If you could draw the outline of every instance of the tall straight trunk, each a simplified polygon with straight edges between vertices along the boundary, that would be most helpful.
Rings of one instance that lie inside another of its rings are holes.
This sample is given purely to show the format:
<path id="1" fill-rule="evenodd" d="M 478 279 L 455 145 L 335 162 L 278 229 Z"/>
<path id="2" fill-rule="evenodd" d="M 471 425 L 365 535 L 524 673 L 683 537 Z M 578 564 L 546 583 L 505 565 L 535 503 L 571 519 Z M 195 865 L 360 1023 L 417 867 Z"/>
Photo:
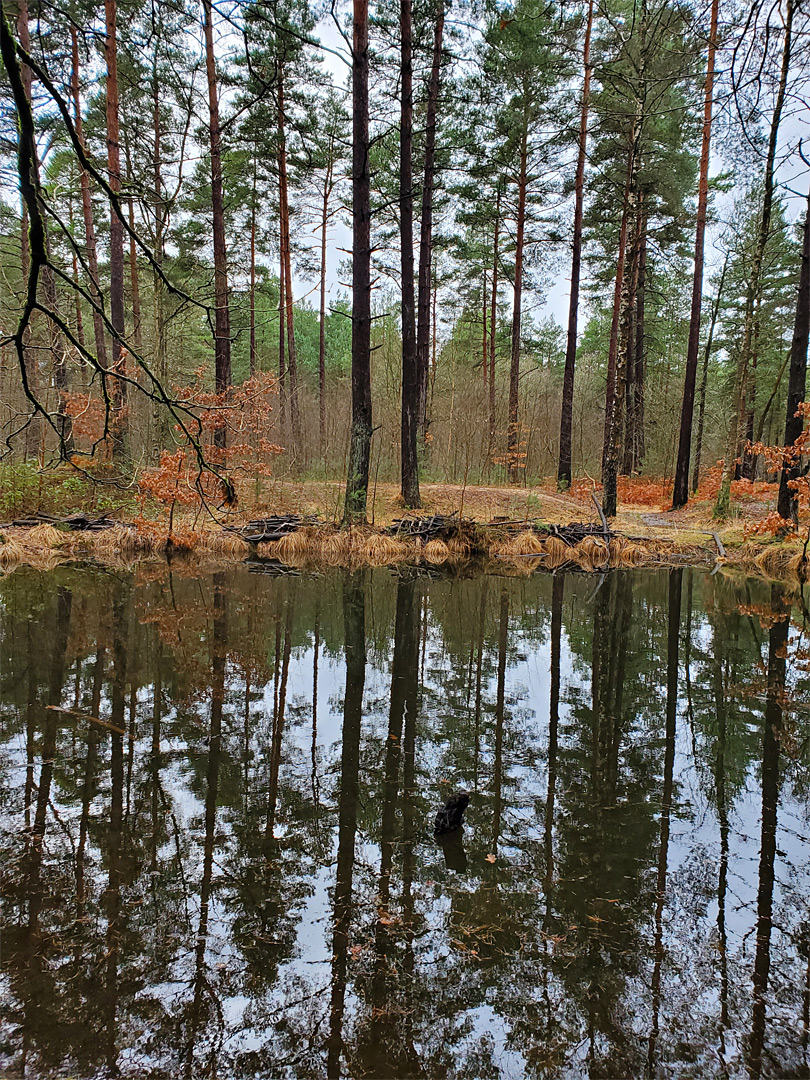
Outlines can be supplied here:
<path id="1" fill-rule="evenodd" d="M 99 282 L 96 238 L 89 179 L 86 172 L 82 169 L 79 174 L 85 236 L 86 258 L 90 276 L 90 294 L 100 307 L 103 302 Z M 79 84 L 79 59 L 78 36 L 75 26 L 71 23 L 71 45 L 72 55 L 71 88 L 73 101 L 74 125 L 77 138 L 83 146 L 83 124 Z M 103 319 L 100 312 L 93 310 L 93 322 L 96 357 L 101 367 L 107 367 L 107 358 Z"/>
<path id="2" fill-rule="evenodd" d="M 30 218 L 27 203 L 22 199 L 20 240 L 21 246 L 21 269 L 24 289 L 30 270 L 30 242 L 29 238 Z M 17 31 L 20 43 L 29 53 L 31 46 L 28 0 L 18 0 Z M 25 349 L 23 356 L 27 378 L 31 392 L 36 396 L 39 391 L 39 369 L 38 350 Z M 41 437 L 41 425 L 37 416 L 32 416 L 27 427 L 25 437 L 24 454 L 26 458 L 36 456 Z M 25 95 L 28 101 L 32 101 L 32 73 L 28 65 L 20 63 L 20 73 Z M 29 324 L 25 339 L 26 346 L 30 340 L 31 329 Z M 36 146 L 32 151 L 36 159 Z"/>
<path id="3" fill-rule="evenodd" d="M 748 448 L 748 444 L 754 441 L 754 427 L 757 392 L 757 374 L 760 346 L 761 306 L 762 296 L 760 292 L 756 302 L 751 354 L 750 375 L 747 381 L 747 389 L 745 407 L 745 419 L 743 440 L 738 450 L 739 463 L 735 471 L 735 479 L 743 478 L 754 481 L 756 468 L 756 458 Z"/>
<path id="4" fill-rule="evenodd" d="M 636 307 L 634 303 L 632 311 L 627 353 L 627 361 L 624 382 L 624 429 L 621 462 L 621 475 L 629 476 L 633 470 L 635 431 L 635 368 Z M 634 259 L 639 259 L 638 248 L 634 255 Z M 637 281 L 638 275 L 638 266 L 634 272 Z"/>
<path id="5" fill-rule="evenodd" d="M 218 394 L 225 394 L 232 382 L 230 322 L 226 241 L 225 232 L 222 166 L 221 132 L 219 112 L 216 61 L 214 49 L 211 0 L 203 0 L 203 16 L 209 113 L 209 138 L 211 162 L 211 185 L 212 221 L 215 286 L 215 386 Z M 224 449 L 227 440 L 225 427 L 216 427 L 215 432 L 215 445 Z"/>
<path id="6" fill-rule="evenodd" d="M 131 232 L 129 242 L 129 264 L 134 344 L 139 352 L 142 346 L 141 309 L 139 281 L 139 274 L 137 262 L 137 247 L 134 234 L 135 229 L 134 206 L 134 199 L 128 198 L 128 217 Z"/>
<path id="7" fill-rule="evenodd" d="M 163 134 L 160 110 L 161 98 L 161 84 L 158 77 L 157 56 L 155 51 L 152 68 L 153 156 L 153 168 L 155 231 L 153 281 L 153 321 L 154 333 L 153 350 L 155 370 L 160 381 L 165 385 L 167 370 L 167 357 L 166 342 L 167 332 L 164 299 L 164 285 L 161 275 L 164 258 L 165 234 L 167 222 L 167 207 L 163 194 L 162 159 L 162 142 Z M 158 464 L 167 432 L 167 421 L 166 410 L 156 401 L 153 416 L 154 431 L 151 451 L 153 464 Z"/>
<path id="8" fill-rule="evenodd" d="M 21 216 L 21 265 L 23 280 L 27 277 L 29 271 L 30 257 L 29 230 L 29 216 L 27 206 L 23 200 Z M 30 53 L 31 45 L 28 0 L 18 0 L 17 31 L 19 41 L 25 51 Z M 27 64 L 20 63 L 20 71 L 25 94 L 30 103 L 32 99 L 32 73 Z M 75 38 L 75 29 L 71 29 Z"/>
<path id="9" fill-rule="evenodd" d="M 704 353 L 698 408 L 698 423 L 696 439 L 695 455 L 692 479 L 692 490 L 694 494 L 698 491 L 705 424 L 705 410 L 708 379 L 708 370 L 715 329 L 718 317 L 729 258 L 727 253 L 725 258 L 716 296 L 713 306 Z"/>
<path id="10" fill-rule="evenodd" d="M 645 318 L 646 263 L 647 249 L 647 229 L 646 212 L 642 209 L 642 216 L 638 270 L 638 280 L 636 296 L 634 377 L 633 381 L 634 393 L 634 427 L 633 470 L 641 468 L 646 452 L 645 419 L 645 377 L 646 373 Z"/>
<path id="11" fill-rule="evenodd" d="M 432 240 L 436 129 L 445 10 L 445 0 L 436 0 L 432 61 L 426 112 L 425 153 L 420 226 L 420 242 L 418 276 L 417 321 L 418 415 L 418 423 L 423 435 L 427 433 L 429 423 L 427 402 L 431 328 L 430 309 L 432 282 Z"/>
<path id="12" fill-rule="evenodd" d="M 584 73 L 577 166 L 575 177 L 575 207 L 572 249 L 571 286 L 561 411 L 558 476 L 558 488 L 565 490 L 569 488 L 572 480 L 572 441 L 573 407 L 578 320 L 579 290 L 580 286 L 584 183 L 591 77 L 590 50 L 593 16 L 593 0 L 589 0 L 583 55 L 583 69 Z"/>
<path id="13" fill-rule="evenodd" d="M 326 335 L 325 330 L 326 308 L 327 235 L 329 199 L 332 188 L 333 158 L 333 142 L 330 138 L 330 152 L 323 192 L 321 234 L 320 287 L 319 338 L 319 440 L 321 458 L 325 456 L 326 444 Z"/>
<path id="14" fill-rule="evenodd" d="M 689 492 L 689 473 L 695 393 L 699 348 L 704 258 L 704 243 L 708 198 L 708 180 L 716 46 L 717 40 L 719 0 L 712 1 L 708 55 L 704 97 L 704 114 L 700 163 L 693 282 L 689 333 L 679 438 L 672 505 L 675 510 L 687 504 Z"/>
<path id="15" fill-rule="evenodd" d="M 799 404 L 805 401 L 808 345 L 810 338 L 810 193 L 808 193 L 807 207 L 804 225 L 800 274 L 793 334 L 791 346 L 784 443 L 785 447 L 792 447 L 803 432 L 804 418 L 796 415 Z M 798 525 L 798 494 L 789 485 L 798 478 L 800 462 L 788 463 L 781 471 L 778 501 L 778 511 L 781 517 Z"/>
<path id="16" fill-rule="evenodd" d="M 353 220 L 352 301 L 352 423 L 343 521 L 345 525 L 366 521 L 372 426 L 371 376 L 371 268 L 369 134 L 369 69 L 368 0 L 353 0 L 352 88 L 353 92 L 352 200 Z"/>
<path id="17" fill-rule="evenodd" d="M 249 364 L 250 376 L 254 377 L 257 369 L 256 348 L 256 313 L 255 304 L 256 282 L 256 199 L 257 177 L 257 163 L 256 148 L 254 143 L 253 152 L 253 170 L 251 200 L 250 264 L 250 327 L 249 350 Z"/>
<path id="18" fill-rule="evenodd" d="M 524 122 L 520 151 L 514 280 L 514 294 L 512 323 L 507 440 L 507 455 L 510 484 L 518 483 L 521 473 L 519 458 L 519 426 L 518 403 L 520 359 L 523 271 L 528 157 L 527 141 L 528 135 L 527 127 Z"/>
<path id="19" fill-rule="evenodd" d="M 639 99 L 632 127 L 625 200 L 620 237 L 620 252 L 621 282 L 617 270 L 618 310 L 614 299 L 613 327 L 611 333 L 610 350 L 612 354 L 613 380 L 612 394 L 606 404 L 606 424 L 609 417 L 610 424 L 606 429 L 606 444 L 603 450 L 603 511 L 607 517 L 615 516 L 617 509 L 617 479 L 622 430 L 622 416 L 624 400 L 624 381 L 629 360 L 630 330 L 638 270 L 637 249 L 640 237 L 637 224 L 633 245 L 634 251 L 629 268 L 626 264 L 626 238 L 628 223 L 637 206 L 637 186 L 640 163 L 639 143 L 643 114 L 643 103 Z"/>
<path id="20" fill-rule="evenodd" d="M 730 491 L 738 447 L 740 443 L 745 417 L 748 365 L 750 360 L 756 299 L 759 294 L 762 263 L 769 234 L 775 185 L 774 173 L 778 134 L 786 93 L 793 43 L 792 26 L 797 0 L 787 0 L 782 59 L 778 89 L 770 126 L 769 141 L 764 174 L 764 196 L 758 236 L 753 254 L 746 296 L 743 338 L 735 380 L 733 412 L 728 432 L 721 480 L 714 508 L 715 518 L 727 517 L 730 507 Z"/>
<path id="21" fill-rule="evenodd" d="M 484 270 L 482 284 L 482 374 L 484 391 L 487 392 L 488 384 L 488 328 L 487 321 L 488 303 L 486 270 Z"/>
<path id="22" fill-rule="evenodd" d="M 501 185 L 499 176 L 497 180 L 493 249 L 493 260 L 490 323 L 490 347 L 489 354 L 490 358 L 489 375 L 489 435 L 488 458 L 491 462 L 494 447 L 496 420 L 495 370 L 498 284 L 499 259 L 500 213 Z"/>
<path id="23" fill-rule="evenodd" d="M 286 431 L 286 377 L 286 348 L 285 344 L 286 332 L 285 272 L 284 261 L 284 244 L 283 231 L 280 225 L 279 234 L 279 328 L 278 361 L 279 396 L 280 415 L 282 431 Z M 279 220 L 281 220 L 281 199 L 279 205 Z"/>
<path id="24" fill-rule="evenodd" d="M 411 0 L 400 0 L 401 86 L 399 189 L 401 273 L 402 370 L 401 411 L 401 494 L 406 507 L 421 507 L 417 442 L 419 414 L 419 377 L 417 359 L 416 322 L 414 286 L 412 152 L 413 132 L 412 46 L 412 21 Z"/>
<path id="25" fill-rule="evenodd" d="M 634 125 L 631 135 L 619 238 L 612 316 L 607 365 L 606 396 L 602 462 L 603 480 L 611 437 L 616 389 L 616 376 L 619 336 L 619 325 L 622 297 L 625 278 L 625 266 L 631 194 L 631 183 L 635 162 L 636 132 Z"/>
<path id="26" fill-rule="evenodd" d="M 117 0 L 105 0 L 105 21 L 107 157 L 110 189 L 117 195 L 121 190 L 119 103 L 117 62 Z M 123 223 L 111 203 L 110 210 L 109 250 L 110 274 L 110 321 L 114 332 L 112 343 L 112 367 L 115 372 L 121 373 L 125 358 L 124 341 L 125 332 Z M 127 423 L 124 412 L 127 402 L 126 384 L 119 378 L 113 380 L 112 398 L 117 414 L 114 425 L 113 453 L 117 457 L 125 457 L 127 452 Z"/>
<path id="27" fill-rule="evenodd" d="M 286 143 L 286 118 L 284 100 L 284 72 L 280 67 L 278 86 L 278 124 L 279 144 L 278 163 L 279 171 L 280 225 L 282 240 L 282 251 L 283 271 L 285 282 L 285 303 L 287 346 L 287 369 L 289 392 L 289 406 L 293 443 L 297 452 L 301 447 L 301 433 L 297 375 L 297 363 L 294 330 L 294 296 L 292 286 L 291 257 L 291 241 L 290 234 Z"/>
<path id="28" fill-rule="evenodd" d="M 84 321 L 82 309 L 82 299 L 78 291 L 80 287 L 79 268 L 79 261 L 75 249 L 72 254 L 72 261 L 73 283 L 76 290 L 75 303 L 75 315 L 76 337 L 79 344 L 83 350 L 87 348 L 86 338 L 84 330 Z M 75 233 L 75 223 L 74 219 L 72 199 L 70 199 L 69 221 L 71 233 Z"/>

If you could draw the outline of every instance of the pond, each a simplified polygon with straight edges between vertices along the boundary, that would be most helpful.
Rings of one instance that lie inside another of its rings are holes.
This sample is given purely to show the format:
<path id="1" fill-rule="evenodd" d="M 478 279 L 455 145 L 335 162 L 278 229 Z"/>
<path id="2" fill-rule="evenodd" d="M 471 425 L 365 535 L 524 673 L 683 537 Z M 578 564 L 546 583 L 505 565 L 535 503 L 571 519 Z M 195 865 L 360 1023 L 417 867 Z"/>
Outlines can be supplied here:
<path id="1" fill-rule="evenodd" d="M 247 566 L 209 574 L 145 565 L 135 573 L 90 567 L 16 571 L 0 582 L 0 857 L 2 861 L 0 1075 L 7 1077 L 427 1078 L 809 1076 L 810 1006 L 810 805 L 807 610 L 798 588 L 689 569 L 502 577 L 331 570 L 319 575 L 255 573 Z M 439 843 L 432 836 L 436 809 L 459 788 L 471 792 L 463 829 Z"/>

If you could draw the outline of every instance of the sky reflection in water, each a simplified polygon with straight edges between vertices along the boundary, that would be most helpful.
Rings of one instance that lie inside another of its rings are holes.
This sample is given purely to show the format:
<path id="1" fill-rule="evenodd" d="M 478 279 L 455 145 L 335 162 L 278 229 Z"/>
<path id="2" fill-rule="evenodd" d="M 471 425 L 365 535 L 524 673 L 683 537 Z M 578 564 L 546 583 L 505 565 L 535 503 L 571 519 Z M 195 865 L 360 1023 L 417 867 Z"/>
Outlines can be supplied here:
<path id="1" fill-rule="evenodd" d="M 119 573 L 61 569 L 45 575 L 21 569 L 0 582 L 0 856 L 3 862 L 0 1006 L 0 1075 L 21 1076 L 254 1077 L 807 1076 L 810 975 L 806 642 L 803 597 L 789 587 L 687 570 L 447 579 L 376 572 L 272 577 L 238 570 L 193 578 L 159 567 Z M 438 845 L 431 834 L 435 810 L 459 786 L 473 793 L 462 832 Z"/>

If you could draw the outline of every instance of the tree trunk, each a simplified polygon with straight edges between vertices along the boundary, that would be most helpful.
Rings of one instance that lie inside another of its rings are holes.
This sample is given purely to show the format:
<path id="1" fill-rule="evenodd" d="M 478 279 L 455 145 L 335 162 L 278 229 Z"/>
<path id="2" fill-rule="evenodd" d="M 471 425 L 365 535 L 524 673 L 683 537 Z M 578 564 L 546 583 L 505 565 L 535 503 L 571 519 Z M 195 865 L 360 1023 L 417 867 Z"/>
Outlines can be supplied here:
<path id="1" fill-rule="evenodd" d="M 352 87 L 353 91 L 352 205 L 353 215 L 352 302 L 352 424 L 343 521 L 344 525 L 365 522 L 366 518 L 372 427 L 371 375 L 371 274 L 369 124 L 369 71 L 368 0 L 353 0 Z"/>
<path id="2" fill-rule="evenodd" d="M 432 238 L 435 167 L 436 122 L 440 84 L 440 71 L 445 12 L 445 0 L 436 0 L 436 18 L 434 26 L 433 52 L 426 113 L 425 156 L 420 225 L 420 245 L 418 275 L 417 325 L 417 357 L 419 402 L 418 407 L 418 423 L 423 436 L 427 434 L 429 423 L 427 406 L 430 347 L 430 309 L 432 282 Z"/>
<path id="3" fill-rule="evenodd" d="M 787 0 L 782 61 L 777 95 L 771 122 L 764 177 L 763 205 L 758 236 L 751 264 L 751 271 L 746 295 L 745 316 L 743 338 L 735 381 L 733 413 L 728 433 L 722 474 L 714 510 L 715 518 L 727 517 L 730 507 L 730 491 L 736 456 L 745 420 L 745 405 L 747 393 L 747 371 L 750 357 L 753 328 L 755 301 L 760 291 L 760 277 L 765 248 L 769 236 L 774 190 L 774 173 L 778 134 L 786 93 L 793 41 L 792 24 L 797 0 Z"/>
<path id="4" fill-rule="evenodd" d="M 257 175 L 257 161 L 256 148 L 254 143 L 253 152 L 253 170 L 251 200 L 250 264 L 250 329 L 249 352 L 249 367 L 251 379 L 255 376 L 257 369 L 256 344 L 256 311 L 255 304 L 256 282 L 256 197 Z"/>
<path id="5" fill-rule="evenodd" d="M 216 65 L 213 37 L 211 0 L 203 0 L 203 16 L 209 113 L 209 133 L 211 164 L 211 186 L 215 292 L 215 385 L 217 394 L 225 394 L 232 382 L 230 323 L 227 260 L 225 230 L 220 127 Z M 222 449 L 226 446 L 227 438 L 226 428 L 217 426 L 214 432 L 214 445 Z"/>
<path id="6" fill-rule="evenodd" d="M 283 437 L 286 432 L 286 348 L 285 344 L 286 328 L 285 275 L 284 247 L 283 230 L 280 224 L 279 231 L 279 333 L 278 356 L 279 400 L 281 426 Z M 279 221 L 281 221 L 281 199 L 279 205 Z"/>
<path id="7" fill-rule="evenodd" d="M 129 253 L 129 263 L 133 328 L 133 338 L 136 349 L 140 352 L 142 345 L 141 312 L 138 266 L 137 261 L 137 247 L 134 234 L 135 229 L 134 208 L 134 199 L 128 198 L 128 215 L 130 228 Z"/>
<path id="8" fill-rule="evenodd" d="M 582 230 L 584 195 L 584 181 L 591 79 L 590 46 L 593 17 L 593 0 L 589 0 L 583 55 L 584 76 L 577 164 L 575 179 L 575 205 L 568 326 L 561 410 L 558 479 L 558 488 L 565 491 L 570 487 L 572 479 L 572 442 L 573 404 L 577 339 L 579 294 L 581 265 Z"/>
<path id="9" fill-rule="evenodd" d="M 86 258 L 91 280 L 89 292 L 98 305 L 102 306 L 102 297 L 99 284 L 96 238 L 89 179 L 86 172 L 80 169 L 79 175 L 85 236 Z M 72 69 L 71 76 L 75 132 L 80 143 L 84 145 L 82 116 L 79 83 L 79 60 L 78 37 L 75 26 L 71 24 Z M 96 357 L 101 367 L 107 367 L 107 358 L 103 319 L 101 313 L 93 309 L 93 322 Z"/>
<path id="10" fill-rule="evenodd" d="M 706 344 L 704 351 L 703 366 L 699 396 L 698 425 L 696 440 L 695 456 L 692 480 L 692 492 L 697 493 L 699 482 L 705 421 L 705 409 L 708 378 L 708 369 L 716 324 L 719 312 L 724 282 L 728 266 L 729 257 L 727 252 L 724 262 L 717 293 L 713 307 Z"/>
<path id="11" fill-rule="evenodd" d="M 486 271 L 484 269 L 482 283 L 482 373 L 484 392 L 487 393 L 488 383 L 488 336 L 487 315 L 488 309 L 487 280 Z"/>
<path id="12" fill-rule="evenodd" d="M 673 493 L 673 510 L 687 505 L 689 490 L 689 471 L 695 391 L 699 348 L 704 258 L 704 239 L 707 213 L 709 160 L 712 117 L 714 74 L 718 24 L 719 0 L 712 1 L 707 68 L 704 97 L 704 114 L 700 163 L 693 282 L 684 389 L 682 401 L 679 442 Z"/>
<path id="13" fill-rule="evenodd" d="M 518 197 L 514 281 L 514 295 L 512 323 L 508 426 L 507 433 L 507 459 L 510 485 L 518 483 L 521 475 L 521 466 L 525 466 L 525 461 L 520 461 L 518 400 L 520 359 L 523 269 L 528 156 L 527 141 L 527 129 L 524 124 L 521 145 L 518 184 Z"/>
<path id="14" fill-rule="evenodd" d="M 412 21 L 411 0 L 400 0 L 401 81 L 399 208 L 400 214 L 402 360 L 401 423 L 401 494 L 406 507 L 421 507 L 417 442 L 419 414 L 419 379 L 417 357 L 414 286 L 412 146 L 413 140 L 412 39 Z"/>
<path id="15" fill-rule="evenodd" d="M 634 386 L 634 431 L 633 470 L 641 469 L 646 452 L 645 419 L 645 378 L 646 374 L 645 317 L 646 264 L 647 244 L 647 229 L 646 212 L 641 208 L 642 218 L 636 301 L 635 330 Z"/>
<path id="16" fill-rule="evenodd" d="M 635 435 L 635 365 L 634 361 L 635 351 L 635 341 L 637 325 L 636 310 L 637 294 L 631 315 L 627 354 L 627 361 L 624 382 L 624 428 L 620 474 L 628 477 L 633 471 Z M 636 282 L 638 278 L 638 265 L 634 271 Z M 634 258 L 639 259 L 639 252 L 637 248 Z"/>
<path id="17" fill-rule="evenodd" d="M 640 165 L 639 146 L 643 115 L 643 102 L 638 101 L 632 127 L 624 207 L 620 232 L 620 243 L 616 285 L 618 297 L 614 296 L 613 324 L 611 334 L 608 370 L 608 395 L 606 403 L 606 442 L 603 452 L 603 511 L 607 517 L 615 516 L 617 509 L 617 481 L 619 453 L 621 442 L 624 395 L 624 380 L 627 371 L 630 324 L 638 264 L 635 252 L 640 238 L 637 227 L 631 268 L 626 268 L 626 250 L 628 222 L 636 208 L 638 172 Z"/>
<path id="18" fill-rule="evenodd" d="M 810 339 L 810 196 L 809 192 L 804 225 L 800 275 L 793 335 L 791 346 L 784 443 L 785 447 L 792 447 L 803 432 L 804 418 L 796 415 L 799 404 L 805 400 L 808 344 Z M 786 464 L 781 471 L 778 501 L 778 511 L 781 517 L 798 525 L 798 494 L 789 486 L 799 475 L 799 461 Z"/>
<path id="19" fill-rule="evenodd" d="M 291 245 L 289 215 L 286 142 L 286 118 L 284 108 L 284 94 L 283 69 L 280 69 L 278 86 L 279 182 L 280 206 L 280 227 L 282 235 L 282 248 L 283 270 L 285 281 L 285 296 L 287 347 L 287 366 L 291 428 L 294 449 L 298 452 L 301 447 L 301 433 L 297 375 L 296 349 L 294 331 L 294 296 L 292 286 L 291 259 Z"/>
<path id="20" fill-rule="evenodd" d="M 488 460 L 491 462 L 494 447 L 496 423 L 495 372 L 498 286 L 500 214 L 500 204 L 501 190 L 499 177 L 497 183 L 493 251 L 493 261 L 490 322 L 490 335 L 489 398 L 489 437 Z"/>
<path id="21" fill-rule="evenodd" d="M 106 108 L 108 167 L 110 188 L 117 195 L 121 190 L 119 107 L 117 56 L 116 0 L 105 0 L 106 38 L 105 42 L 106 64 Z M 123 224 L 111 203 L 110 210 L 109 251 L 110 273 L 110 320 L 114 333 L 112 344 L 112 371 L 122 374 L 126 356 L 124 347 L 125 325 Z M 126 410 L 127 400 L 126 384 L 121 378 L 114 378 L 111 397 L 116 414 L 113 425 L 113 455 L 119 459 L 126 457 L 128 450 Z"/>
<path id="22" fill-rule="evenodd" d="M 163 196 L 162 161 L 162 126 L 160 113 L 161 85 L 158 77 L 157 56 L 155 52 L 152 69 L 153 151 L 154 156 L 153 169 L 155 230 L 153 282 L 154 297 L 153 306 L 154 340 L 153 344 L 155 369 L 161 384 L 165 385 L 167 370 L 166 340 L 167 332 L 164 302 L 164 285 L 161 274 L 164 258 L 164 241 L 167 222 L 167 206 Z M 168 428 L 166 411 L 160 402 L 154 402 L 154 435 L 151 441 L 151 457 L 154 464 L 158 464 Z"/>
<path id="23" fill-rule="evenodd" d="M 619 322 L 625 274 L 625 266 L 632 177 L 635 165 L 636 132 L 634 126 L 631 135 L 619 238 L 616 275 L 614 290 L 613 306 L 607 368 L 605 417 L 603 441 L 602 468 L 604 481 L 605 466 L 610 444 L 616 391 L 616 372 L 618 352 Z"/>
<path id="24" fill-rule="evenodd" d="M 326 315 L 327 234 L 329 197 L 332 189 L 333 155 L 334 143 L 330 139 L 330 153 L 323 191 L 321 241 L 319 333 L 319 432 L 321 457 L 325 457 L 326 445 L 326 373 L 325 369 L 326 349 L 325 321 Z"/>

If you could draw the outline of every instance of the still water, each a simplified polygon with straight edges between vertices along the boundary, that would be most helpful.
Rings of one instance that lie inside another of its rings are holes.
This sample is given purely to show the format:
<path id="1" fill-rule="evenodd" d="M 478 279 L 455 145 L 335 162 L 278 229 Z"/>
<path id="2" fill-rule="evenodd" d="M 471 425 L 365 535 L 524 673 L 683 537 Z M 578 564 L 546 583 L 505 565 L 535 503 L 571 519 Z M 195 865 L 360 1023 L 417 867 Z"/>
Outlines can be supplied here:
<path id="1" fill-rule="evenodd" d="M 809 1076 L 810 991 L 810 804 L 807 610 L 798 589 L 694 570 L 452 578 L 375 571 L 277 577 L 239 569 L 199 577 L 150 566 L 132 574 L 95 569 L 18 570 L 0 582 L 0 859 L 2 863 L 0 1077 L 428 1078 Z M 441 845 L 432 838 L 433 816 L 445 797 L 461 787 L 472 793 L 463 831 Z"/>

